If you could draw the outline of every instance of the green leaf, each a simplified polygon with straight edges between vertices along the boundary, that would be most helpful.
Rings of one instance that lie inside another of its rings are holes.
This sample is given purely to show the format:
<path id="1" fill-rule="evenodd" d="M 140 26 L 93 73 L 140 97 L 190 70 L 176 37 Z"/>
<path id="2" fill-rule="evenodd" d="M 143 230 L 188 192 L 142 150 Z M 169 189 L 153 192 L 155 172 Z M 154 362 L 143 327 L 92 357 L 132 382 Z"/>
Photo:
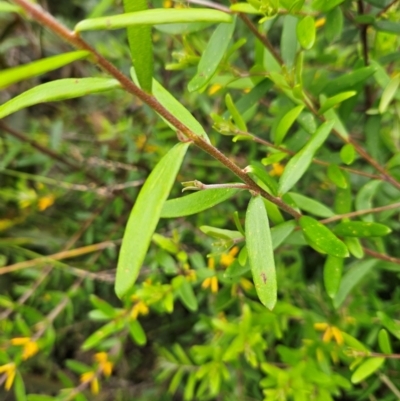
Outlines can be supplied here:
<path id="1" fill-rule="evenodd" d="M 334 124 L 334 121 L 328 121 L 323 123 L 311 137 L 307 144 L 294 156 L 290 160 L 286 166 L 279 182 L 278 193 L 282 195 L 291 189 L 303 175 L 306 171 L 311 163 L 314 156 L 317 151 L 327 138 Z"/>
<path id="2" fill-rule="evenodd" d="M 279 224 L 275 226 L 271 229 L 271 236 L 273 247 L 274 250 L 281 245 L 284 241 L 294 230 L 296 226 L 296 222 L 293 220 L 291 220 L 286 222 Z"/>
<path id="3" fill-rule="evenodd" d="M 202 55 L 197 68 L 197 73 L 188 84 L 188 90 L 191 92 L 198 90 L 205 86 L 209 82 L 216 71 L 227 50 L 235 28 L 235 24 L 236 18 L 230 23 L 225 23 L 221 24 L 216 28 L 209 41 Z"/>
<path id="4" fill-rule="evenodd" d="M 362 259 L 364 256 L 364 251 L 359 239 L 354 237 L 345 237 L 344 240 L 345 243 L 348 248 L 351 255 L 358 259 Z"/>
<path id="5" fill-rule="evenodd" d="M 253 7 L 251 4 L 242 2 L 237 2 L 239 3 L 233 4 L 229 7 L 232 11 L 241 13 L 254 14 L 261 14 L 263 13 L 259 10 Z"/>
<path id="6" fill-rule="evenodd" d="M 197 299 L 194 293 L 193 288 L 187 280 L 181 276 L 179 276 L 183 279 L 180 286 L 177 289 L 177 294 L 181 300 L 182 302 L 190 311 L 195 312 L 198 310 L 198 304 Z"/>
<path id="7" fill-rule="evenodd" d="M 332 96 L 352 89 L 358 84 L 366 80 L 371 76 L 377 72 L 377 68 L 373 66 L 369 66 L 367 67 L 363 67 L 347 73 L 337 78 L 330 80 L 323 90 L 328 96 Z"/>
<path id="8" fill-rule="evenodd" d="M 123 328 L 125 323 L 121 320 L 113 320 L 103 326 L 88 337 L 84 342 L 81 347 L 83 351 L 86 351 L 93 348 L 106 338 L 114 334 L 118 334 Z"/>
<path id="9" fill-rule="evenodd" d="M 221 11 L 203 8 L 187 8 L 177 9 L 173 8 L 169 9 L 164 8 L 160 8 L 110 16 L 84 20 L 79 22 L 75 27 L 75 32 L 79 32 L 91 30 L 109 30 L 125 28 L 136 25 L 149 25 L 179 23 L 201 22 L 228 23 L 232 22 L 232 16 L 227 13 Z"/>
<path id="10" fill-rule="evenodd" d="M 344 1 L 345 0 L 313 0 L 312 4 L 312 8 L 319 11 L 324 12 L 326 12 L 336 7 Z"/>
<path id="11" fill-rule="evenodd" d="M 354 221 L 344 221 L 335 226 L 333 230 L 337 235 L 344 236 L 361 238 L 368 237 L 378 237 L 388 235 L 393 231 L 388 227 L 379 223 L 368 222 Z"/>
<path id="12" fill-rule="evenodd" d="M 180 121 L 193 132 L 204 139 L 209 143 L 209 139 L 204 129 L 201 125 L 187 109 L 169 92 L 160 84 L 155 80 L 153 80 L 153 94 L 161 105 L 165 108 L 172 114 L 179 117 Z M 164 120 L 170 127 L 172 129 L 176 131 L 175 127 L 165 120 Z"/>
<path id="13" fill-rule="evenodd" d="M 334 298 L 339 288 L 342 275 L 344 259 L 329 255 L 328 256 L 324 265 L 324 282 L 325 288 L 329 297 Z"/>
<path id="14" fill-rule="evenodd" d="M 285 114 L 279 122 L 274 137 L 275 141 L 274 141 L 276 145 L 280 145 L 283 141 L 287 133 L 304 108 L 304 107 L 305 106 L 301 105 L 295 107 Z"/>
<path id="15" fill-rule="evenodd" d="M 349 92 L 344 92 L 327 99 L 323 103 L 321 107 L 318 112 L 318 114 L 323 114 L 328 110 L 332 108 L 345 100 L 346 100 L 356 95 L 358 93 L 355 91 L 347 91 Z"/>
<path id="16" fill-rule="evenodd" d="M 282 58 L 286 66 L 291 67 L 293 66 L 297 50 L 298 45 L 296 31 L 298 19 L 290 14 L 283 17 L 283 26 L 281 40 L 281 48 Z"/>
<path id="17" fill-rule="evenodd" d="M 296 31 L 297 33 L 297 38 L 300 44 L 304 49 L 308 50 L 312 48 L 315 42 L 316 35 L 316 31 L 314 18 L 310 16 L 305 16 L 297 25 Z"/>
<path id="18" fill-rule="evenodd" d="M 239 239 L 243 238 L 243 235 L 238 231 L 223 229 L 204 225 L 199 227 L 200 230 L 207 235 L 211 237 L 219 239 L 232 240 Z"/>
<path id="19" fill-rule="evenodd" d="M 15 400 L 18 401 L 25 401 L 27 400 L 25 386 L 23 379 L 19 371 L 17 371 L 15 377 L 13 386 L 14 390 Z"/>
<path id="20" fill-rule="evenodd" d="M 160 161 L 151 173 L 142 188 L 137 198 L 129 218 L 125 231 L 118 261 L 115 289 L 117 296 L 121 298 L 124 294 L 130 290 L 136 280 L 145 257 L 153 234 L 159 220 L 164 203 L 169 194 L 189 145 L 188 143 L 179 143 L 166 154 Z"/>
<path id="21" fill-rule="evenodd" d="M 345 244 L 332 233 L 327 227 L 320 223 L 316 220 L 308 216 L 302 216 L 299 220 L 300 225 L 308 243 L 310 240 L 312 246 L 314 244 L 319 250 L 329 255 L 334 256 L 340 258 L 344 258 L 349 256 L 348 250 Z"/>
<path id="22" fill-rule="evenodd" d="M 276 195 L 278 186 L 274 178 L 270 176 L 262 165 L 256 162 L 252 162 L 254 163 L 246 167 L 243 171 L 247 173 L 251 177 L 254 182 L 269 193 Z"/>
<path id="23" fill-rule="evenodd" d="M 0 89 L 2 89 L 17 82 L 51 71 L 78 60 L 88 57 L 90 53 L 87 51 L 75 51 L 43 59 L 27 64 L 20 66 L 7 69 L 0 71 Z"/>
<path id="24" fill-rule="evenodd" d="M 384 90 L 381 97 L 378 109 L 381 114 L 383 114 L 387 109 L 397 92 L 400 84 L 400 74 L 392 79 L 391 80 Z"/>
<path id="25" fill-rule="evenodd" d="M 375 22 L 374 26 L 376 30 L 386 32 L 397 34 L 397 35 L 400 34 L 400 23 L 392 21 L 379 21 Z"/>
<path id="26" fill-rule="evenodd" d="M 379 330 L 378 339 L 379 346 L 381 350 L 383 353 L 389 355 L 393 353 L 392 348 L 389 336 L 387 330 L 383 329 Z"/>
<path id="27" fill-rule="evenodd" d="M 45 102 L 58 101 L 74 98 L 106 91 L 117 88 L 120 88 L 120 84 L 117 80 L 105 78 L 84 78 L 80 79 L 63 79 L 50 82 L 37 86 L 19 95 L 0 106 L 0 119 L 21 109 L 37 104 Z"/>
<path id="28" fill-rule="evenodd" d="M 13 12 L 20 13 L 22 12 L 22 8 L 8 3 L 9 2 L 1 1 L 0 2 L 0 12 Z"/>
<path id="29" fill-rule="evenodd" d="M 360 282 L 362 278 L 366 276 L 372 269 L 376 265 L 377 261 L 375 258 L 370 260 L 365 260 L 356 262 L 351 265 L 350 269 L 346 272 L 341 281 L 339 289 L 334 299 L 334 305 L 337 309 L 344 301 L 353 288 Z"/>
<path id="30" fill-rule="evenodd" d="M 134 342 L 140 346 L 144 346 L 147 342 L 146 334 L 145 333 L 142 327 L 142 326 L 138 320 L 134 320 L 130 321 L 128 326 L 129 328 L 129 332 Z"/>
<path id="31" fill-rule="evenodd" d="M 313 199 L 297 193 L 290 192 L 289 194 L 292 199 L 300 209 L 313 215 L 326 218 L 331 217 L 335 215 L 333 211 L 323 204 Z"/>
<path id="32" fill-rule="evenodd" d="M 360 365 L 352 375 L 351 380 L 352 383 L 355 384 L 359 383 L 369 376 L 373 374 L 375 372 L 382 366 L 385 361 L 385 358 L 379 357 L 373 358 L 373 357 L 368 359 Z"/>
<path id="33" fill-rule="evenodd" d="M 393 335 L 398 339 L 400 340 L 400 323 L 399 321 L 395 321 L 389 317 L 389 316 L 382 312 L 378 312 L 377 314 L 383 326 Z"/>
<path id="34" fill-rule="evenodd" d="M 203 190 L 178 198 L 167 200 L 164 204 L 161 213 L 161 218 L 172 218 L 193 215 L 208 209 L 234 196 L 239 190 L 232 188 L 217 188 L 213 189 L 209 189 Z"/>
<path id="35" fill-rule="evenodd" d="M 230 94 L 228 92 L 225 97 L 225 103 L 229 111 L 236 126 L 242 131 L 247 132 L 247 127 L 245 122 L 242 116 L 239 112 L 234 103 Z"/>
<path id="36" fill-rule="evenodd" d="M 263 201 L 261 196 L 255 196 L 250 200 L 246 214 L 245 230 L 246 236 L 246 243 L 249 261 L 251 268 L 256 291 L 260 300 L 264 306 L 271 310 L 274 308 L 277 298 L 277 288 L 275 266 L 272 242 L 268 218 Z"/>
<path id="37" fill-rule="evenodd" d="M 342 171 L 336 164 L 330 164 L 327 171 L 327 175 L 330 180 L 338 187 L 343 189 L 348 187 L 346 186 L 348 186 L 347 180 Z"/>
<path id="38" fill-rule="evenodd" d="M 373 180 L 366 183 L 358 192 L 356 196 L 355 203 L 356 211 L 360 210 L 369 209 L 373 207 L 372 201 L 377 192 L 381 186 L 382 182 L 381 180 Z M 360 219 L 367 221 L 373 221 L 373 215 L 367 215 L 363 216 L 360 216 Z"/>
<path id="39" fill-rule="evenodd" d="M 341 148 L 340 155 L 342 162 L 348 165 L 352 164 L 355 158 L 356 154 L 354 147 L 352 144 L 348 143 Z"/>
<path id="40" fill-rule="evenodd" d="M 341 37 L 343 29 L 343 14 L 340 7 L 336 7 L 327 13 L 326 18 L 326 23 L 324 28 L 325 30 L 325 35 L 328 41 L 328 42 L 332 42 L 336 39 L 338 39 Z"/>
<path id="41" fill-rule="evenodd" d="M 152 87 L 153 63 L 153 55 L 151 29 L 151 26 L 147 25 L 140 25 L 136 26 L 127 26 L 127 34 L 132 62 L 141 88 L 147 92 L 151 93 Z M 123 0 L 125 13 L 133 13 L 139 11 L 147 10 L 148 8 L 147 0 Z"/>
<path id="42" fill-rule="evenodd" d="M 110 318 L 113 318 L 120 312 L 107 302 L 101 299 L 95 295 L 94 294 L 90 294 L 90 301 L 94 307 L 101 311 L 107 316 Z"/>

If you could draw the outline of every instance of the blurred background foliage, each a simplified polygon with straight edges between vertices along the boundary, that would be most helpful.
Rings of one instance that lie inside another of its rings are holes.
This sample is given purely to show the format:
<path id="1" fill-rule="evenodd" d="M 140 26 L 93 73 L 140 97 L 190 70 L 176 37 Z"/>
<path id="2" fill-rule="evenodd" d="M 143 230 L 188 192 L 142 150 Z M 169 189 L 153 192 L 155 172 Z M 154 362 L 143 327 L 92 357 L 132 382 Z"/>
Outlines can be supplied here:
<path id="1" fill-rule="evenodd" d="M 297 230 L 275 252 L 280 298 L 272 313 L 259 304 L 240 244 L 208 236 L 197 227 L 206 226 L 236 230 L 234 212 L 243 221 L 248 194 L 243 192 L 199 215 L 171 220 L 161 219 L 132 297 L 121 304 L 113 290 L 118 249 L 126 221 L 138 190 L 156 163 L 178 139 L 151 109 L 120 89 L 95 96 L 33 106 L 0 121 L 0 351 L 1 400 L 199 400 L 367 400 L 392 401 L 400 399 L 400 345 L 399 236 L 367 239 L 362 243 L 387 258 L 353 257 L 345 262 L 344 272 L 351 271 L 338 299 L 327 296 L 323 280 L 325 257 L 309 248 Z M 289 81 L 299 72 L 296 63 L 297 41 L 293 48 L 293 27 L 304 14 L 312 15 L 316 30 L 316 44 L 304 53 L 302 84 L 313 98 L 337 94 L 335 86 L 325 89 L 333 79 L 364 67 L 362 37 L 368 39 L 368 63 L 374 73 L 350 86 L 358 95 L 344 101 L 336 111 L 353 137 L 359 140 L 373 158 L 400 180 L 399 37 L 400 31 L 398 3 L 383 0 L 337 1 L 327 11 L 320 1 L 298 1 L 300 7 L 291 11 L 292 1 L 281 1 L 279 15 L 257 26 L 286 62 L 280 75 Z M 267 144 L 233 139 L 220 134 L 227 122 L 225 96 L 228 92 L 236 104 L 270 73 L 279 69 L 275 60 L 238 17 L 233 40 L 218 71 L 204 91 L 189 93 L 186 85 L 196 73 L 197 64 L 215 26 L 170 26 L 153 30 L 155 77 L 193 113 L 209 133 L 212 143 L 242 167 L 280 152 Z M 325 165 L 343 166 L 343 143 L 333 136 L 317 155 L 326 165 L 313 164 L 296 187 L 296 192 L 319 201 L 339 214 L 354 210 L 340 205 L 341 199 L 356 205 L 354 211 L 400 202 L 398 191 L 357 155 L 350 168 L 362 173 L 329 171 Z M 12 13 L 0 13 L 0 68 L 5 69 L 71 50 L 51 32 Z M 242 116 L 250 131 L 265 141 L 273 141 L 279 121 L 294 105 L 277 78 Z M 64 1 L 39 1 L 70 28 L 83 18 L 122 13 L 122 6 L 119 0 Z M 170 197 L 180 196 L 180 183 L 197 179 L 208 184 L 235 181 L 234 175 L 196 148 L 191 148 Z M 129 75 L 130 59 L 125 30 L 86 32 L 84 38 L 123 72 Z M 1 103 L 36 85 L 61 78 L 96 76 L 103 74 L 85 60 L 8 87 L 0 92 Z M 308 139 L 307 133 L 302 125 L 295 122 L 284 144 L 286 149 L 296 153 Z M 381 222 L 399 232 L 398 208 L 362 217 L 367 221 Z M 286 160 L 279 156 L 266 167 L 271 177 L 280 177 Z M 189 1 L 153 1 L 151 7 L 195 7 Z M 378 110 L 383 92 L 392 81 L 396 88 L 385 110 Z M 392 24 L 390 29 L 373 24 L 378 19 Z M 350 184 L 344 190 L 336 185 L 341 178 Z M 270 220 L 279 224 L 279 214 Z M 260 17 L 248 16 L 256 24 Z M 238 121 L 230 121 L 235 131 Z"/>

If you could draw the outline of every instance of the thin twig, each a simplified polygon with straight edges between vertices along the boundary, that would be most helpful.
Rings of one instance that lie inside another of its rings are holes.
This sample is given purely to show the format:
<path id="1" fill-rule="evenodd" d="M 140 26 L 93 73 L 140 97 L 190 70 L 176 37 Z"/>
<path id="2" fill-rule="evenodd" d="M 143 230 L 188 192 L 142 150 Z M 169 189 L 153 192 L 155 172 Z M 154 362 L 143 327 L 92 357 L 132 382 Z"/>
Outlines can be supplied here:
<path id="1" fill-rule="evenodd" d="M 365 247 L 363 247 L 364 252 L 369 255 L 374 257 L 375 258 L 390 262 L 396 264 L 400 264 L 400 259 L 387 255 L 380 253 Z"/>
<path id="2" fill-rule="evenodd" d="M 400 399 L 400 392 L 399 390 L 389 378 L 385 375 L 381 373 L 379 373 L 379 377 L 382 382 L 389 388 L 398 399 L 399 401 Z"/>
<path id="3" fill-rule="evenodd" d="M 17 263 L 0 268 L 0 275 L 6 274 L 45 263 L 51 263 L 58 260 L 62 260 L 68 258 L 72 258 L 101 250 L 112 247 L 114 247 L 122 241 L 120 240 L 116 240 L 114 241 L 106 241 L 99 243 L 86 246 L 83 247 L 65 251 L 63 251 L 47 256 L 45 256 L 30 260 Z"/>
<path id="4" fill-rule="evenodd" d="M 379 12 L 376 16 L 376 17 L 380 17 L 381 16 L 387 11 L 400 0 L 394 0 L 390 3 Z"/>
<path id="5" fill-rule="evenodd" d="M 92 56 L 91 61 L 116 79 L 126 91 L 136 96 L 149 106 L 156 112 L 175 127 L 178 131 L 189 139 L 197 146 L 224 165 L 244 182 L 255 192 L 260 194 L 297 219 L 302 215 L 280 199 L 269 194 L 260 187 L 237 165 L 209 142 L 192 131 L 173 114 L 163 107 L 155 97 L 136 86 L 132 81 L 79 36 L 76 32 L 72 32 L 41 7 L 26 0 L 12 0 L 17 4 L 23 8 L 32 19 L 46 27 L 76 48 L 90 52 Z"/>
<path id="6" fill-rule="evenodd" d="M 229 8 L 211 1 L 205 0 L 186 0 L 187 3 L 195 4 L 204 6 L 222 11 L 228 13 L 232 13 L 232 12 Z"/>
<path id="7" fill-rule="evenodd" d="M 320 219 L 320 223 L 324 224 L 328 224 L 332 222 L 346 218 L 351 218 L 360 216 L 368 214 L 372 214 L 377 213 L 384 211 L 400 208 L 400 202 L 396 203 L 384 206 L 373 208 L 361 210 L 333 216 L 332 217 L 321 220 Z"/>

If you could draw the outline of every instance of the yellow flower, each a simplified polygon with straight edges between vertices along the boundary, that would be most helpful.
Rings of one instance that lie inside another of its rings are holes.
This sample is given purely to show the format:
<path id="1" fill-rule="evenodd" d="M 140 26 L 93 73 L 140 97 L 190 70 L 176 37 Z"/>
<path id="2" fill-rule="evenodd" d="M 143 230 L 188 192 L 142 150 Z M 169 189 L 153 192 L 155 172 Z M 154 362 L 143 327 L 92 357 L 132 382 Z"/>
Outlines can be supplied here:
<path id="1" fill-rule="evenodd" d="M 321 18 L 316 21 L 315 22 L 315 28 L 319 28 L 325 25 L 326 21 L 326 18 Z"/>
<path id="2" fill-rule="evenodd" d="M 209 287 L 211 288 L 211 292 L 215 293 L 218 292 L 218 280 L 216 276 L 212 276 L 214 277 L 209 277 L 204 280 L 201 286 L 205 289 Z"/>
<path id="3" fill-rule="evenodd" d="M 19 346 L 23 346 L 23 351 L 22 356 L 23 360 L 26 360 L 35 355 L 39 350 L 39 348 L 36 341 L 32 341 L 29 337 L 21 337 L 19 338 L 15 338 L 11 339 L 11 344 L 14 345 Z"/>
<path id="4" fill-rule="evenodd" d="M 314 328 L 319 331 L 324 331 L 323 337 L 322 338 L 323 342 L 330 342 L 333 338 L 336 342 L 338 345 L 342 345 L 344 341 L 342 333 L 337 327 L 328 325 L 327 323 L 314 323 Z"/>
<path id="5" fill-rule="evenodd" d="M 99 352 L 101 353 L 97 353 L 94 355 L 94 359 L 98 362 L 104 376 L 108 377 L 111 375 L 113 367 L 113 363 L 108 360 L 108 354 L 105 352 Z"/>
<path id="6" fill-rule="evenodd" d="M 222 87 L 220 84 L 214 84 L 212 85 L 211 85 L 208 91 L 209 96 L 210 95 L 213 95 L 219 91 Z"/>
<path id="7" fill-rule="evenodd" d="M 227 254 L 225 253 L 222 254 L 220 260 L 220 264 L 226 267 L 227 267 L 233 263 L 235 259 L 236 254 L 238 253 L 239 249 L 237 246 L 234 246 Z"/>
<path id="8" fill-rule="evenodd" d="M 40 211 L 44 211 L 45 210 L 49 207 L 52 206 L 55 200 L 55 196 L 51 194 L 40 198 L 38 201 L 38 208 Z"/>
<path id="9" fill-rule="evenodd" d="M 149 309 L 147 305 L 141 300 L 139 300 L 139 301 L 135 303 L 132 309 L 131 314 L 131 318 L 134 320 L 136 320 L 139 315 L 146 315 L 149 313 Z"/>
<path id="10" fill-rule="evenodd" d="M 163 3 L 163 7 L 166 8 L 172 8 L 173 6 L 173 2 L 170 0 L 164 0 Z"/>
<path id="11" fill-rule="evenodd" d="M 5 384 L 5 388 L 8 392 L 11 388 L 16 374 L 16 367 L 15 363 L 9 363 L 4 365 L 0 366 L 0 374 L 5 374 L 7 378 L 6 379 Z"/>
<path id="12" fill-rule="evenodd" d="M 280 177 L 282 174 L 284 170 L 284 166 L 282 164 L 278 163 L 273 163 L 272 165 L 272 169 L 269 173 L 269 175 L 274 177 L 275 176 Z"/>
<path id="13" fill-rule="evenodd" d="M 81 375 L 80 380 L 81 383 L 90 383 L 91 391 L 94 394 L 98 394 L 99 392 L 99 383 L 98 379 L 93 371 L 88 371 L 90 372 L 86 372 Z"/>

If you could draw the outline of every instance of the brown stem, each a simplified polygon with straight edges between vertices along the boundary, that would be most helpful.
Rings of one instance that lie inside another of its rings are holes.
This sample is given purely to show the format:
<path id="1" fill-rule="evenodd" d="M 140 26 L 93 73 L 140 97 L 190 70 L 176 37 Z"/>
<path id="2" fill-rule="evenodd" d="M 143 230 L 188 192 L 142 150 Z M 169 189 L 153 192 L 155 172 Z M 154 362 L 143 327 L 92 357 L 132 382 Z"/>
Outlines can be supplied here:
<path id="1" fill-rule="evenodd" d="M 254 191 L 260 194 L 297 219 L 302 215 L 285 203 L 280 199 L 272 196 L 262 189 L 238 166 L 216 148 L 199 136 L 194 133 L 177 118 L 161 105 L 155 97 L 139 88 L 126 76 L 122 73 L 111 63 L 74 32 L 71 31 L 59 22 L 50 14 L 39 6 L 26 0 L 12 0 L 17 4 L 23 8 L 33 20 L 40 23 L 62 38 L 73 46 L 79 49 L 89 51 L 93 57 L 92 61 L 109 74 L 119 81 L 122 87 L 128 92 L 136 96 L 149 106 L 201 149 L 219 161 L 243 181 Z"/>
<path id="2" fill-rule="evenodd" d="M 247 135 L 251 135 L 253 140 L 256 142 L 264 145 L 281 151 L 294 156 L 297 152 L 295 152 L 283 147 L 275 145 L 274 144 L 259 137 L 253 134 L 247 133 L 243 131 L 237 131 L 241 134 Z M 368 173 L 358 170 L 342 166 L 337 166 L 342 170 L 346 171 L 350 173 L 375 179 L 382 180 L 382 176 Z M 328 166 L 332 163 L 327 162 L 314 158 L 312 161 L 313 163 L 325 166 Z"/>
<path id="3" fill-rule="evenodd" d="M 400 208 L 400 202 L 398 203 L 397 203 L 380 207 L 361 210 L 344 214 L 337 215 L 323 220 L 320 220 L 320 223 L 325 224 L 326 224 L 339 220 L 346 218 L 351 218 L 360 216 L 368 214 L 378 213 L 378 212 L 390 210 L 398 208 Z"/>
<path id="4" fill-rule="evenodd" d="M 271 53 L 280 65 L 283 65 L 283 59 L 282 59 L 266 36 L 261 34 L 258 30 L 257 28 L 245 14 L 239 13 L 240 17 L 248 27 L 250 30 L 261 42 Z"/>
<path id="5" fill-rule="evenodd" d="M 352 143 L 356 150 L 360 155 L 362 157 L 378 171 L 382 174 L 382 179 L 390 183 L 399 190 L 400 188 L 400 183 L 393 177 L 377 162 L 356 142 L 351 138 L 347 139 L 342 136 L 336 129 L 331 130 L 341 139 L 345 142 Z M 284 64 L 282 58 L 278 55 L 266 36 L 262 35 L 247 17 L 247 16 L 240 14 L 241 17 L 246 24 L 253 33 L 273 55 L 277 61 L 280 65 Z M 306 104 L 310 111 L 319 118 L 324 121 L 324 117 L 319 115 L 315 106 L 308 98 L 310 97 L 306 93 Z M 236 2 L 236 0 L 231 0 L 232 4 Z M 396 3 L 399 0 L 396 0 L 392 5 Z"/>
<path id="6" fill-rule="evenodd" d="M 398 264 L 400 264 L 400 259 L 374 251 L 368 248 L 363 247 L 364 252 L 369 255 L 374 257 L 375 258 L 379 259 L 393 263 Z"/>
<path id="7" fill-rule="evenodd" d="M 390 3 L 379 12 L 376 16 L 376 17 L 380 17 L 381 16 L 387 11 L 400 0 L 394 0 Z"/>

